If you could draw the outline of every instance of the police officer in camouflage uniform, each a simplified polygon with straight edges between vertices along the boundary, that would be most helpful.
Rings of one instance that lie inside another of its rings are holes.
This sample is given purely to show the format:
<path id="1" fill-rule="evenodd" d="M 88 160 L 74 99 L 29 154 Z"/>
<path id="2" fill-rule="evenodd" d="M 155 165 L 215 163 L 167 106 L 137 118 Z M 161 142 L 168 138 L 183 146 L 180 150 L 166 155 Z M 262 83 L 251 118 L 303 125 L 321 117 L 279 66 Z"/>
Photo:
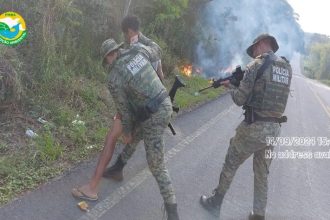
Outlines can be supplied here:
<path id="1" fill-rule="evenodd" d="M 122 117 L 121 121 L 123 128 L 123 141 L 127 144 L 137 143 L 141 140 L 144 141 L 148 165 L 159 186 L 160 192 L 164 200 L 166 212 L 168 216 L 167 220 L 178 220 L 176 198 L 169 174 L 164 162 L 164 144 L 163 135 L 171 117 L 172 111 L 172 104 L 165 88 L 158 77 L 149 60 L 149 54 L 146 48 L 140 46 L 132 47 L 126 50 L 119 50 L 120 46 L 112 39 L 108 39 L 102 44 L 101 51 L 103 55 L 103 62 L 105 67 L 109 73 L 108 84 L 109 89 L 114 101 L 118 112 Z"/>
<path id="2" fill-rule="evenodd" d="M 160 56 L 161 58 L 161 49 L 158 44 L 153 41 L 142 34 L 139 30 L 140 26 L 140 22 L 137 16 L 131 15 L 127 15 L 123 20 L 121 26 L 123 32 L 125 37 L 125 43 L 124 47 L 128 49 L 132 47 L 142 47 L 147 50 L 149 55 L 149 59 L 159 78 L 163 81 L 164 77 L 162 70 L 161 61 Z M 110 167 L 103 173 L 103 177 L 107 178 L 111 178 L 117 181 L 123 181 L 123 170 L 128 161 L 134 153 L 138 144 L 138 141 L 134 141 L 134 142 L 125 146 L 123 150 L 119 155 L 115 163 Z"/>
<path id="3" fill-rule="evenodd" d="M 249 220 L 261 220 L 265 219 L 265 212 L 267 200 L 267 195 L 268 183 L 267 178 L 271 162 L 271 158 L 265 157 L 266 151 L 273 150 L 273 146 L 267 145 L 266 141 L 267 137 L 277 137 L 280 132 L 280 123 L 285 122 L 287 117 L 282 116 L 286 106 L 291 82 L 292 72 L 291 67 L 287 60 L 274 54 L 279 48 L 275 38 L 268 34 L 262 34 L 255 39 L 253 43 L 247 50 L 248 55 L 255 59 L 247 65 L 243 80 L 239 84 L 236 80 L 230 81 L 226 81 L 222 84 L 231 88 L 231 93 L 233 101 L 239 106 L 243 106 L 245 110 L 245 118 L 236 129 L 236 135 L 230 140 L 230 144 L 220 176 L 219 183 L 214 191 L 212 196 L 201 196 L 200 201 L 202 206 L 215 216 L 219 216 L 222 202 L 227 191 L 239 166 L 248 158 L 253 154 L 254 186 L 254 193 L 253 212 L 250 213 Z"/>

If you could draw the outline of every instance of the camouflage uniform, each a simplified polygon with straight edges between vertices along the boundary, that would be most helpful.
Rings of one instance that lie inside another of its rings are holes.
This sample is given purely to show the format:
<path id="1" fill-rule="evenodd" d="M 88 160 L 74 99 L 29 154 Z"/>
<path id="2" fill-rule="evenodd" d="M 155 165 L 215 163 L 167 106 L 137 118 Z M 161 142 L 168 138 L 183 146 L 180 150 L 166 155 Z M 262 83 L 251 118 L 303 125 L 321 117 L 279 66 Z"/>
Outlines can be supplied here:
<path id="1" fill-rule="evenodd" d="M 253 210 L 255 214 L 264 216 L 266 207 L 268 183 L 267 178 L 271 161 L 271 159 L 265 159 L 265 152 L 268 150 L 273 150 L 273 146 L 267 146 L 266 137 L 277 137 L 280 133 L 280 124 L 275 122 L 257 121 L 250 124 L 244 121 L 236 128 L 236 135 L 230 141 L 230 145 L 225 160 L 216 191 L 221 195 L 225 195 L 232 181 L 236 171 L 243 162 L 253 154 L 254 186 L 254 201 Z M 231 95 L 234 102 L 239 106 L 243 105 L 253 107 L 257 115 L 261 117 L 273 117 L 277 118 L 281 117 L 284 111 L 288 97 L 292 74 L 291 66 L 284 60 L 276 56 L 273 52 L 269 52 L 258 57 L 247 66 L 245 76 L 238 87 L 232 87 Z M 256 80 L 258 70 L 265 61 L 266 56 L 271 60 L 271 65 L 268 66 L 261 77 Z"/>
<path id="2" fill-rule="evenodd" d="M 166 92 L 165 88 L 160 81 L 156 73 L 148 60 L 150 56 L 145 48 L 137 46 L 126 50 L 122 50 L 118 59 L 109 68 L 109 81 L 108 86 L 116 106 L 118 112 L 122 117 L 123 132 L 126 134 L 132 133 L 134 138 L 133 144 L 126 146 L 122 156 L 125 161 L 131 156 L 140 140 L 144 139 L 147 161 L 151 172 L 155 178 L 159 186 L 161 194 L 166 204 L 172 204 L 176 203 L 176 199 L 169 175 L 164 163 L 164 144 L 163 135 L 171 117 L 172 111 L 172 105 L 168 95 L 161 103 L 157 111 L 150 115 L 152 116 L 142 122 L 137 112 L 139 108 L 146 105 L 152 98 L 161 93 Z"/>
<path id="3" fill-rule="evenodd" d="M 138 50 L 139 50 L 139 48 L 143 49 L 147 55 L 149 60 L 153 66 L 154 70 L 156 70 L 158 65 L 159 65 L 161 54 L 161 49 L 158 44 L 157 44 L 153 41 L 145 36 L 141 33 L 139 33 L 138 38 L 138 42 L 136 42 L 130 45 L 126 45 L 127 49 L 128 48 L 127 52 L 129 49 Z M 140 140 L 139 138 L 135 138 L 134 142 L 131 144 L 127 144 L 120 155 L 122 162 L 125 163 L 129 160 L 136 150 L 136 148 Z"/>

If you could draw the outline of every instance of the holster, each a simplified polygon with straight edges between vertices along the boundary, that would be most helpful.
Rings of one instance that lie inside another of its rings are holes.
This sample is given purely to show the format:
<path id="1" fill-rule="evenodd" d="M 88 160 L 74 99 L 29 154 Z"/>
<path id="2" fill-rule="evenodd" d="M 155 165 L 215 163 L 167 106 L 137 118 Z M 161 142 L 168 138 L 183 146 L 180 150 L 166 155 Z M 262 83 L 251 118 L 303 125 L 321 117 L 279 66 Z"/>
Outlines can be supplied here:
<path id="1" fill-rule="evenodd" d="M 245 110 L 244 115 L 244 120 L 247 124 L 251 124 L 251 123 L 255 122 L 253 108 L 249 106 L 243 106 L 243 110 Z"/>
<path id="2" fill-rule="evenodd" d="M 162 102 L 168 97 L 168 93 L 167 92 L 163 90 L 154 97 L 149 100 L 145 105 L 138 108 L 136 112 L 139 122 L 143 122 L 150 118 L 153 113 L 157 112 Z"/>

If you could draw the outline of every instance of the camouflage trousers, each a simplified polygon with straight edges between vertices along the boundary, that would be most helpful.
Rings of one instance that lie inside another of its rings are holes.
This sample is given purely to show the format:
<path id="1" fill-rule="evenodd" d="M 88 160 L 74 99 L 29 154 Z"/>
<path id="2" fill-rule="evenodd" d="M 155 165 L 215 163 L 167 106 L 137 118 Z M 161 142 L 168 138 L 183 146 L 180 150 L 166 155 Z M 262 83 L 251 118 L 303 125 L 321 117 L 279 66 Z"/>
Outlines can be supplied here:
<path id="1" fill-rule="evenodd" d="M 267 202 L 268 181 L 267 178 L 269 173 L 269 169 L 272 159 L 265 156 L 267 150 L 273 150 L 273 146 L 267 146 L 266 139 L 268 137 L 277 137 L 280 132 L 280 126 L 278 123 L 266 122 L 257 122 L 249 124 L 243 121 L 236 129 L 236 134 L 230 141 L 230 145 L 228 149 L 224 164 L 220 175 L 219 184 L 216 189 L 220 194 L 225 195 L 230 186 L 231 183 L 237 170 L 242 163 L 253 154 L 254 187 L 254 195 L 253 210 L 255 214 L 262 215 L 264 216 Z"/>
<path id="2" fill-rule="evenodd" d="M 174 191 L 168 171 L 165 165 L 164 158 L 164 132 L 170 120 L 172 112 L 172 105 L 170 99 L 166 98 L 156 113 L 152 114 L 151 118 L 142 123 L 136 130 L 134 134 L 134 139 L 132 144 L 126 145 L 123 151 L 120 156 L 125 164 L 134 153 L 139 142 L 143 139 L 145 147 L 147 162 L 150 170 L 152 174 L 155 178 L 158 184 L 160 191 L 165 203 L 171 204 L 176 203 L 176 199 Z"/>

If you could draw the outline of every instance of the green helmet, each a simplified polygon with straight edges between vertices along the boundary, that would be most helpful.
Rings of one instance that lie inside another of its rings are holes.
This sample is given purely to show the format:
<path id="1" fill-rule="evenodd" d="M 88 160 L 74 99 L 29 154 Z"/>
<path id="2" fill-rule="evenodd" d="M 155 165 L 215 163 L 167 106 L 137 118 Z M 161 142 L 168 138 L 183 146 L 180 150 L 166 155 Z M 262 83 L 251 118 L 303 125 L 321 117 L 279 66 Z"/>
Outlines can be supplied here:
<path id="1" fill-rule="evenodd" d="M 117 44 L 115 40 L 111 38 L 106 40 L 102 43 L 100 51 L 100 53 L 102 57 L 103 63 L 105 58 L 110 52 L 111 52 L 120 48 L 123 44 L 124 43 Z"/>
<path id="2" fill-rule="evenodd" d="M 275 37 L 272 36 L 266 33 L 264 34 L 259 35 L 247 49 L 246 51 L 249 56 L 252 57 L 253 57 L 253 49 L 254 45 L 255 45 L 259 42 L 264 39 L 269 39 L 271 40 L 271 44 L 274 54 L 279 48 L 279 47 L 275 38 Z"/>

